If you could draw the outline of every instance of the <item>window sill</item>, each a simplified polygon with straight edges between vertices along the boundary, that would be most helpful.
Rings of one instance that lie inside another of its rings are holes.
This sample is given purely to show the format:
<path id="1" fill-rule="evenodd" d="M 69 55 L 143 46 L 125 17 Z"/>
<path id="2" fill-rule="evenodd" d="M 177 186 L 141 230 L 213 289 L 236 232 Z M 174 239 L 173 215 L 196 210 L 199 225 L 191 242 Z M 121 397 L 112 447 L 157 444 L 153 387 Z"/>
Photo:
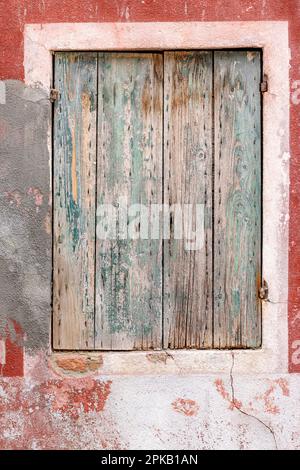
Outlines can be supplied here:
<path id="1" fill-rule="evenodd" d="M 284 314 L 286 306 L 279 304 L 263 303 L 263 347 L 255 350 L 192 350 L 130 351 L 108 351 L 64 352 L 52 351 L 49 358 L 52 369 L 60 375 L 79 376 L 87 374 L 106 375 L 191 375 L 204 374 L 209 375 L 228 374 L 233 366 L 236 373 L 245 374 L 285 373 L 288 369 L 286 352 L 283 348 L 285 332 L 276 327 L 276 320 L 273 325 L 273 331 L 270 331 L 268 318 L 272 315 L 275 320 Z M 280 349 L 275 345 L 281 344 Z"/>

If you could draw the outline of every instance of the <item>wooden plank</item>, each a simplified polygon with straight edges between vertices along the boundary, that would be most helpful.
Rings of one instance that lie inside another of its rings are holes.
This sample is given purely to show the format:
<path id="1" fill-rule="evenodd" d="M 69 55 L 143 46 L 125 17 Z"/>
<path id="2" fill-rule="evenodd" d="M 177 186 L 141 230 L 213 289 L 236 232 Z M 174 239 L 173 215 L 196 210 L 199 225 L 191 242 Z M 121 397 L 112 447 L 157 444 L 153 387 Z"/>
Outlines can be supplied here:
<path id="1" fill-rule="evenodd" d="M 195 52 L 166 52 L 164 58 L 165 83 L 164 158 L 164 200 L 166 204 L 192 204 L 194 213 L 198 204 L 204 206 L 205 219 L 203 241 L 200 248 L 188 251 L 185 240 L 173 239 L 173 232 L 170 239 L 164 241 L 164 348 L 210 348 L 212 344 L 212 231 L 211 227 L 212 159 L 212 52 Z M 174 232 L 174 219 L 170 231 Z"/>
<path id="2" fill-rule="evenodd" d="M 126 239 L 119 226 L 116 239 L 100 239 L 99 235 L 100 223 L 99 210 L 102 204 L 111 204 L 117 208 L 121 198 L 129 205 L 142 203 L 148 208 L 151 203 L 162 203 L 162 93 L 163 65 L 162 54 L 140 53 L 101 53 L 99 57 L 99 83 L 97 193 L 98 216 L 97 221 L 96 264 L 96 349 L 133 350 L 160 349 L 162 344 L 162 298 L 161 287 L 162 277 L 160 240 Z M 144 229 L 137 224 L 135 228 L 137 237 Z M 125 227 L 133 219 L 125 217 Z M 118 212 L 122 219 L 121 203 Z"/>
<path id="3" fill-rule="evenodd" d="M 260 53 L 255 51 L 222 51 L 214 53 L 215 73 L 214 85 L 215 107 L 215 169 L 214 214 L 215 227 L 214 238 L 214 346 L 218 348 L 253 348 L 261 346 L 261 309 L 257 294 L 261 273 L 261 101 L 260 92 L 261 60 Z"/>
<path id="4" fill-rule="evenodd" d="M 90 349 L 94 347 L 94 276 L 95 232 L 96 132 L 97 80 L 97 53 L 55 53 L 55 86 L 60 91 L 60 95 L 54 106 L 54 272 L 53 301 L 53 348 L 66 349 Z"/>

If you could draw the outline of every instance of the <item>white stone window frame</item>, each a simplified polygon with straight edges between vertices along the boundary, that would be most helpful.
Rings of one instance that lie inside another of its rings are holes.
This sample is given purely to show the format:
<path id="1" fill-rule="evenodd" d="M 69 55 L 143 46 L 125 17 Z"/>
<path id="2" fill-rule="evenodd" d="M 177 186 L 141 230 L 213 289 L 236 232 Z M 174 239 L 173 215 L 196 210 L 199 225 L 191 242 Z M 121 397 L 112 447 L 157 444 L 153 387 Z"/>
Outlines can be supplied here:
<path id="1" fill-rule="evenodd" d="M 263 94 L 263 251 L 262 276 L 269 284 L 269 301 L 262 304 L 262 348 L 255 350 L 173 350 L 154 352 L 81 352 L 85 356 L 103 356 L 102 374 L 217 374 L 228 373 L 234 355 L 236 373 L 245 374 L 288 373 L 288 245 L 289 195 L 289 68 L 288 21 L 223 22 L 163 22 L 129 23 L 65 23 L 25 24 L 24 48 L 25 83 L 32 87 L 39 87 L 49 92 L 52 82 L 52 52 L 57 51 L 101 51 L 201 49 L 220 49 L 261 48 L 263 52 L 263 71 L 268 77 L 268 92 Z M 49 124 L 48 154 L 52 156 L 51 124 Z M 75 354 L 49 351 L 52 357 L 65 356 Z M 51 187 L 51 174 L 48 182 Z"/>

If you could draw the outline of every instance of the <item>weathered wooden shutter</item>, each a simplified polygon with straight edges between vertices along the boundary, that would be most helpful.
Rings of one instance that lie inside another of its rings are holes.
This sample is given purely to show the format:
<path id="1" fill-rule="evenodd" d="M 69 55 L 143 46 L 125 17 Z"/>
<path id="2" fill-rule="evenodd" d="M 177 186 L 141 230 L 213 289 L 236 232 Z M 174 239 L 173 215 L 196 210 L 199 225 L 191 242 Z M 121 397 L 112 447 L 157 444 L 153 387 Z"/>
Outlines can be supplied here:
<path id="1" fill-rule="evenodd" d="M 261 311 L 257 293 L 261 282 L 261 102 L 260 94 L 261 56 L 259 51 L 190 51 L 158 53 L 55 53 L 55 87 L 59 89 L 59 97 L 54 106 L 54 245 L 53 346 L 58 349 L 80 349 L 119 350 L 175 348 L 236 348 L 259 347 L 261 343 Z M 204 208 L 204 233 L 200 249 L 187 249 L 186 240 L 174 240 L 174 212 L 169 213 L 170 239 L 138 239 L 142 227 L 138 223 L 133 227 L 137 239 L 125 239 L 120 230 L 113 239 L 104 240 L 96 236 L 101 209 L 105 203 L 118 208 L 121 201 L 128 206 L 135 204 L 200 205 Z"/>
<path id="2" fill-rule="evenodd" d="M 162 199 L 162 146 L 163 102 L 162 94 L 163 62 L 161 54 L 121 53 L 104 53 L 99 56 L 98 146 L 97 204 L 108 203 L 118 205 L 121 197 L 129 207 L 135 204 L 144 204 L 147 208 L 152 203 L 160 203 Z M 96 240 L 96 288 L 95 333 L 96 349 L 161 349 L 162 321 L 162 283 L 161 240 L 124 239 L 118 233 L 115 240 Z M 140 228 L 138 223 L 136 229 L 138 238 Z"/>
<path id="3" fill-rule="evenodd" d="M 55 58 L 55 85 L 60 91 L 59 99 L 55 104 L 54 127 L 54 238 L 53 307 L 54 311 L 53 324 L 53 347 L 64 349 L 94 349 L 95 253 L 95 209 L 96 163 L 97 81 L 97 53 L 56 53 Z"/>
<path id="4" fill-rule="evenodd" d="M 165 101 L 164 182 L 165 202 L 169 204 L 205 204 L 205 223 L 204 246 L 197 250 L 186 250 L 185 239 L 177 240 L 172 237 L 164 243 L 164 348 L 199 348 L 212 347 L 212 124 L 212 52 L 165 52 L 165 84 L 164 97 Z"/>
<path id="5" fill-rule="evenodd" d="M 258 296 L 261 279 L 261 109 L 260 84 L 261 72 L 260 53 L 253 51 L 223 51 L 214 53 L 214 208 L 214 346 L 218 348 L 251 347 L 259 347 L 261 342 L 261 323 L 260 302 Z"/>

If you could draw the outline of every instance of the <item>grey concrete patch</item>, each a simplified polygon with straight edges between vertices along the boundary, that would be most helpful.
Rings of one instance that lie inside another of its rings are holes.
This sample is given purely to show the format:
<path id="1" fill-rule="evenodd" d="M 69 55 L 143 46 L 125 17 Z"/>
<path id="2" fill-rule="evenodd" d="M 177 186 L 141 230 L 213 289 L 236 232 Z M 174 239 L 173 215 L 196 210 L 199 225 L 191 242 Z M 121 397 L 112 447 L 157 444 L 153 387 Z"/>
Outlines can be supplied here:
<path id="1" fill-rule="evenodd" d="M 47 145 L 49 122 L 51 114 L 51 105 L 44 92 L 26 87 L 21 81 L 5 81 L 6 103 L 0 105 L 0 225 L 0 327 L 2 335 L 9 319 L 17 321 L 25 333 L 25 345 L 30 349 L 47 347 L 49 343 L 49 329 L 51 314 L 51 212 L 49 204 L 50 182 L 49 154 Z"/>

